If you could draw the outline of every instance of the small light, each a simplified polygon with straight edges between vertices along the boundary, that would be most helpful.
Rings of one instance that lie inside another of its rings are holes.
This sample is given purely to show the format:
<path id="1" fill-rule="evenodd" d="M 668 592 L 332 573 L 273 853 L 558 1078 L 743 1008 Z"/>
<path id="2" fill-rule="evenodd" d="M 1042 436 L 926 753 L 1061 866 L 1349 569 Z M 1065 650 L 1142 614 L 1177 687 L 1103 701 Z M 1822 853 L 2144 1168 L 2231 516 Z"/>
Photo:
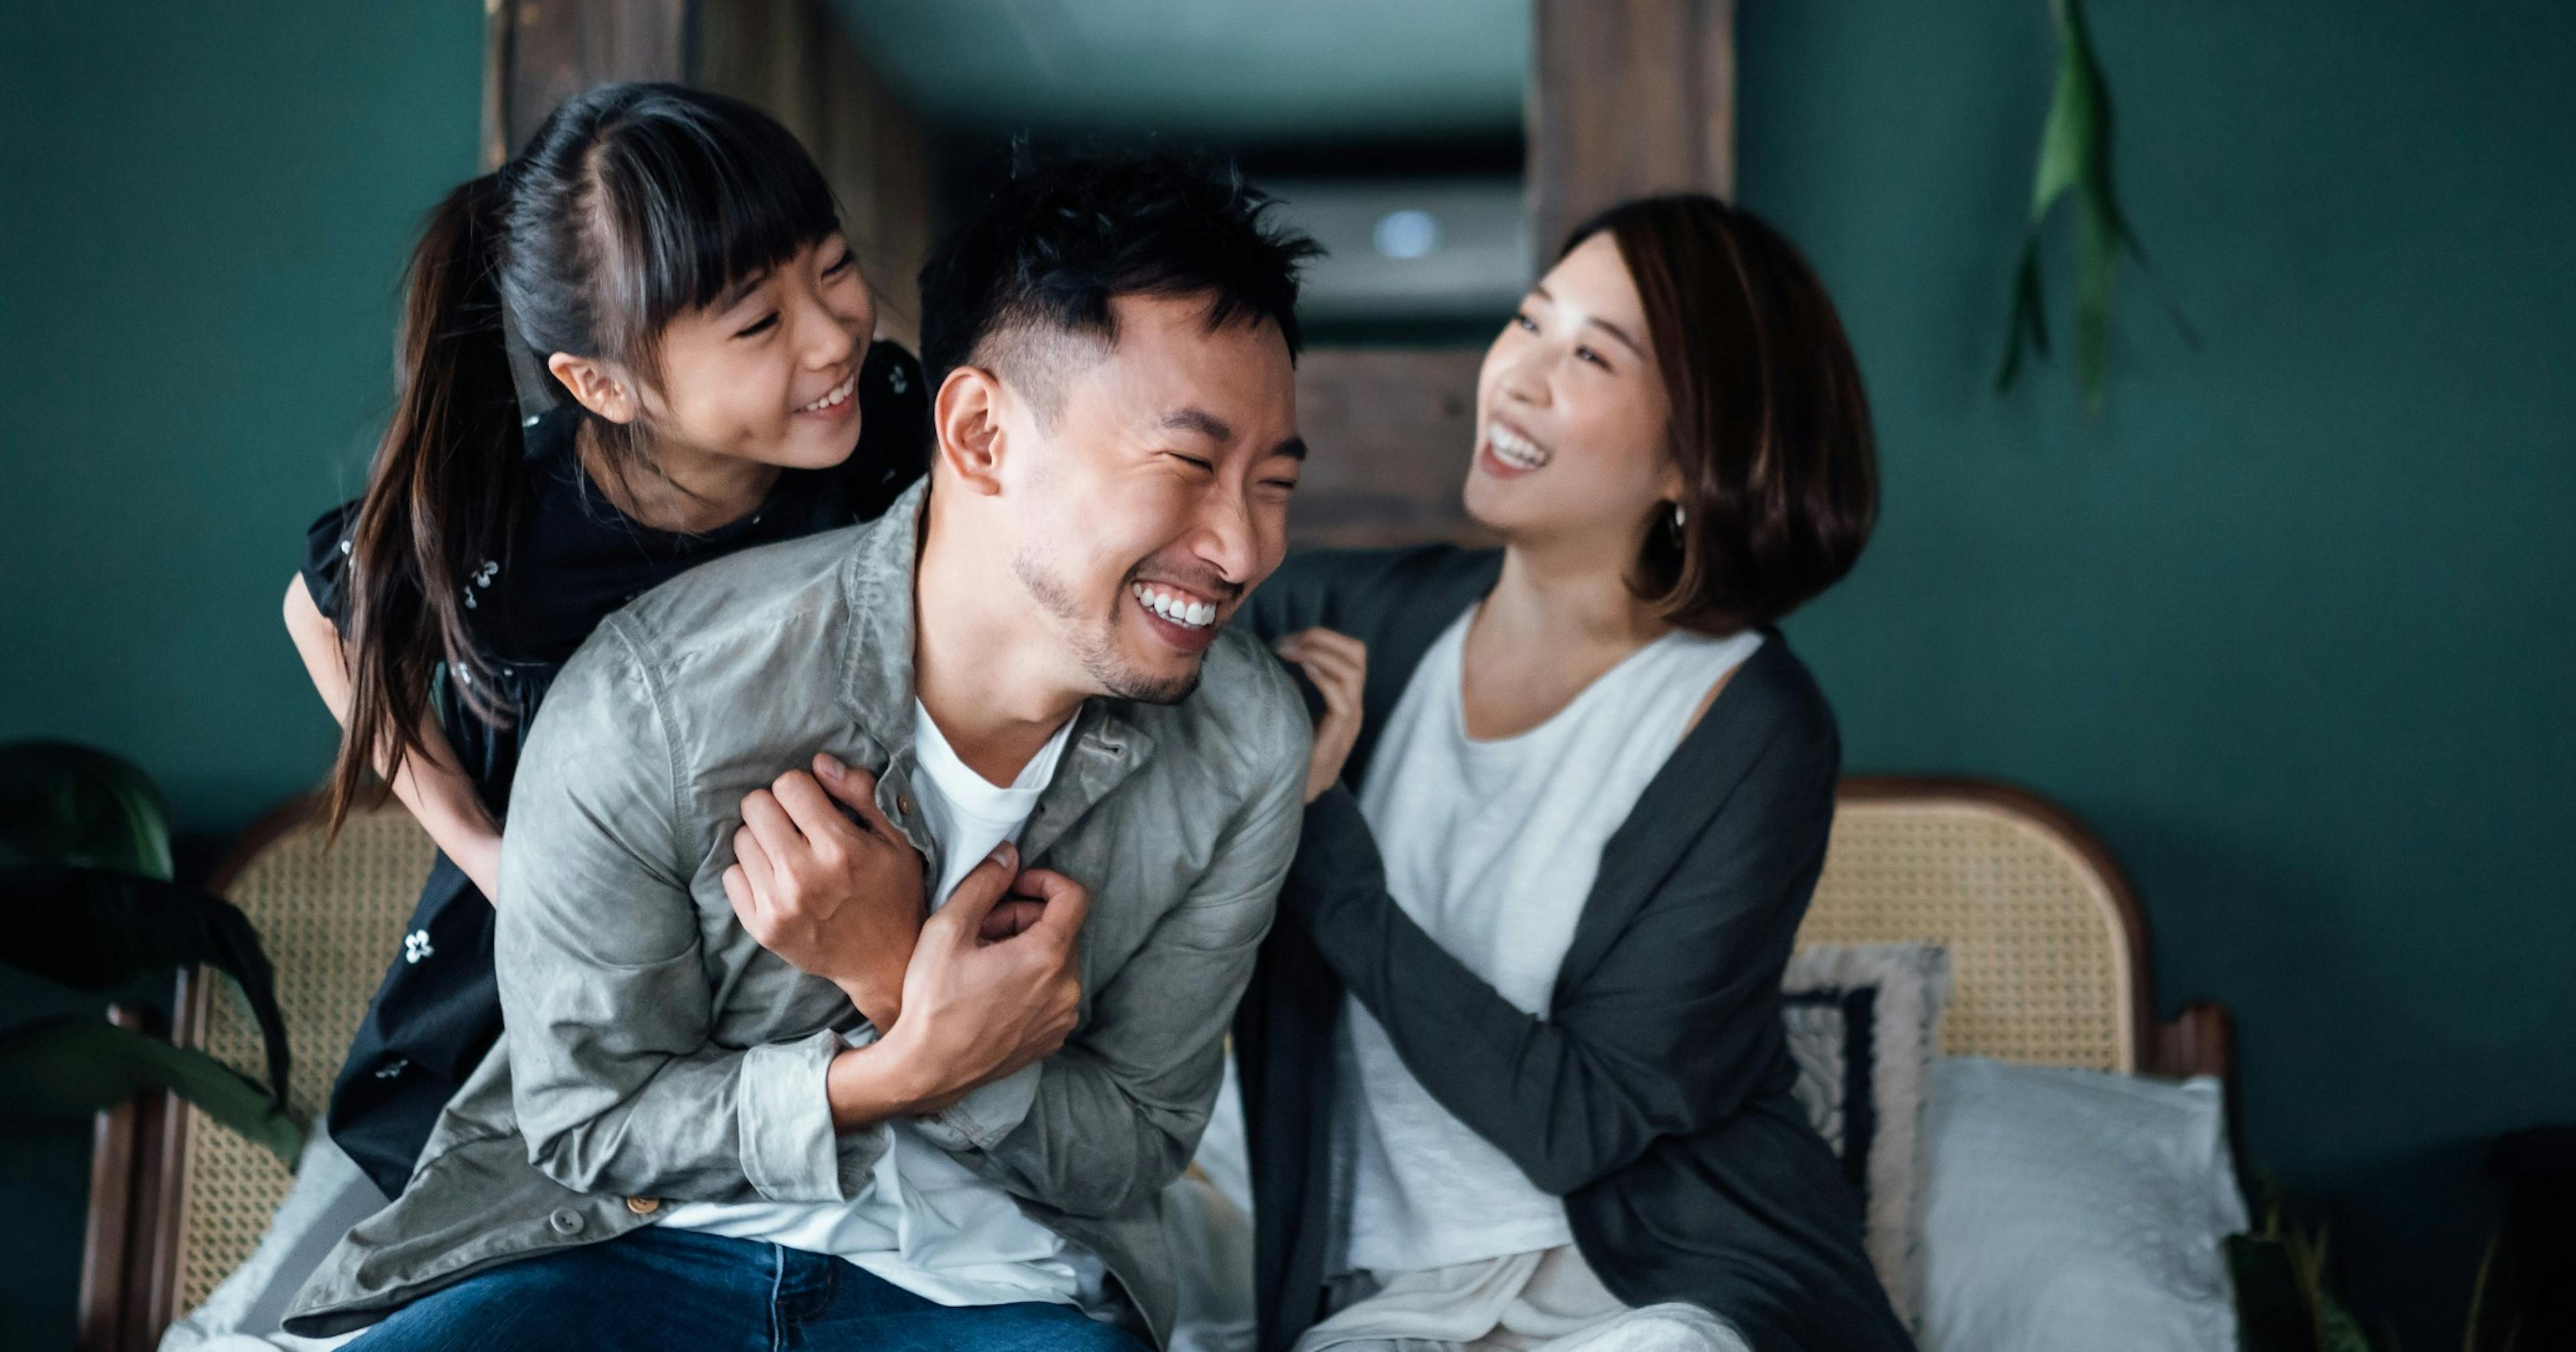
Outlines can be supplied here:
<path id="1" fill-rule="evenodd" d="M 1380 219 L 1374 230 L 1374 243 L 1378 252 L 1387 257 L 1401 259 L 1419 258 L 1433 252 L 1439 245 L 1438 222 L 1427 212 L 1415 209 L 1404 209 L 1389 213 Z"/>

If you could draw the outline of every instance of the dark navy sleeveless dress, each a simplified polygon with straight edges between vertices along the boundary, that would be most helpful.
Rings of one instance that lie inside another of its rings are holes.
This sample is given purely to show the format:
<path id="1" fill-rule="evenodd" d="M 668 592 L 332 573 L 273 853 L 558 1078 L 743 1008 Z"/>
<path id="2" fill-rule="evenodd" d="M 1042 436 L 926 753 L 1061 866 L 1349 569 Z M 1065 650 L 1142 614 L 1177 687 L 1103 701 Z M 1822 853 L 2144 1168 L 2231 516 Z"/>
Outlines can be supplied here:
<path id="1" fill-rule="evenodd" d="M 528 722 L 560 668 L 605 615 L 688 568 L 732 552 L 873 519 L 927 469 L 930 452 L 928 394 L 916 359 L 894 343 L 873 343 L 860 372 L 861 439 L 851 459 L 829 470 L 786 470 L 755 512 L 706 534 L 672 534 L 636 523 L 608 503 L 579 464 L 574 436 L 583 412 L 568 404 L 526 425 L 526 497 L 500 557 L 481 562 L 464 582 L 468 622 L 514 717 L 498 727 L 471 714 L 451 680 L 442 678 L 431 700 L 443 730 L 486 808 L 501 822 Z M 494 910 L 471 880 L 441 852 L 336 1082 L 326 1118 L 329 1135 L 390 1197 L 400 1194 L 442 1108 L 494 1043 L 503 1025 L 493 971 Z M 326 512 L 311 528 L 302 575 L 319 610 L 345 629 L 344 572 L 356 502 Z"/>

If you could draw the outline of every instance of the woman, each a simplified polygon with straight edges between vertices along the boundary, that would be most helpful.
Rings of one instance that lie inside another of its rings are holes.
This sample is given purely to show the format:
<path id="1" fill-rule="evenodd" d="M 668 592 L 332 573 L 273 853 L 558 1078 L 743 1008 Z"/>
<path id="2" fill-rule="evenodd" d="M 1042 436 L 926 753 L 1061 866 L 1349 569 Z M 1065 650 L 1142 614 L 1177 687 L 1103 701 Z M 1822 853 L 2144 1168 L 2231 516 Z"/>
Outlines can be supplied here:
<path id="1" fill-rule="evenodd" d="M 287 592 L 286 622 L 316 686 L 346 730 L 330 782 L 327 817 L 336 828 L 371 776 L 382 775 L 440 847 L 417 908 L 333 1091 L 328 1132 L 389 1197 L 401 1191 L 440 1111 L 501 1028 L 491 953 L 500 833 L 523 733 L 556 672 L 605 614 L 687 568 L 734 551 L 875 517 L 927 465 L 927 406 L 918 365 L 894 344 L 871 344 L 875 309 L 818 168 L 785 128 L 742 102 L 669 85 L 622 84 L 598 87 L 558 108 L 511 165 L 456 189 L 436 211 L 409 269 L 396 408 L 362 498 L 326 513 L 311 529 L 307 562 Z M 512 383 L 515 354 L 545 391 L 524 409 Z"/>
<path id="2" fill-rule="evenodd" d="M 1893 1349 L 1910 1346 L 1862 1252 L 1860 1203 L 1797 1103 L 1779 1014 L 1782 971 L 1825 853 L 1840 753 L 1831 710 L 1773 624 L 1849 572 L 1876 516 L 1875 454 L 1857 370 L 1828 298 L 1794 248 L 1755 217 L 1703 196 L 1629 202 L 1583 224 L 1486 355 L 1465 506 L 1504 546 L 1322 554 L 1292 560 L 1254 596 L 1255 621 L 1324 698 L 1305 837 L 1237 1029 L 1250 1136 L 1264 1348 L 1494 1348 Z"/>

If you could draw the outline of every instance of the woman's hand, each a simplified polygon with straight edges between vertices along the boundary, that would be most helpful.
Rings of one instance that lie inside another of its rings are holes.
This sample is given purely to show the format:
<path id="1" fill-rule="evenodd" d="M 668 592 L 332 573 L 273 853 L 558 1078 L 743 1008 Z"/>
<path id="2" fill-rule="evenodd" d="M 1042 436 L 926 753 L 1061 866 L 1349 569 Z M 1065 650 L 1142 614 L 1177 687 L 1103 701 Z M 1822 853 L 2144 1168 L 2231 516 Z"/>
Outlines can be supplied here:
<path id="1" fill-rule="evenodd" d="M 1326 709 L 1315 729 L 1304 799 L 1310 805 L 1338 780 L 1360 731 L 1367 660 L 1367 646 L 1359 640 L 1319 626 L 1281 638 L 1274 647 L 1279 656 L 1301 668 L 1325 698 Z"/>
<path id="2" fill-rule="evenodd" d="M 982 1084 L 998 1080 L 1059 1050 L 1077 1022 L 1083 990 L 1077 940 L 1091 901 L 1087 889 L 1061 874 L 1039 869 L 1020 872 L 1016 848 L 1006 841 L 962 880 L 946 903 L 924 923 L 904 977 L 903 1017 L 887 1034 L 881 1048 L 906 1068 L 911 1112 L 937 1112 Z M 1007 907 L 1018 914 L 1007 926 L 996 921 Z"/>
<path id="3" fill-rule="evenodd" d="M 755 941 L 800 969 L 833 981 L 881 1032 L 894 1026 L 904 1006 L 907 966 L 913 957 L 927 904 L 922 856 L 875 804 L 875 776 L 846 768 L 830 756 L 816 756 L 813 774 L 795 770 L 745 798 L 734 844 L 737 859 L 722 879 L 737 916 Z"/>

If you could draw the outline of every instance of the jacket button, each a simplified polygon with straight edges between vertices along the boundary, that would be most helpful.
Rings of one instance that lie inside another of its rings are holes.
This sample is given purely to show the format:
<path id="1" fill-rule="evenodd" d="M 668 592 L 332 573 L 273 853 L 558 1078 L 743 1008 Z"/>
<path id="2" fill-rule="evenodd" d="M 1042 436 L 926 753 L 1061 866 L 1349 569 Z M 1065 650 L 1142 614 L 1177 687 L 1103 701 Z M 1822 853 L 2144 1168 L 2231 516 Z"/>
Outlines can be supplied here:
<path id="1" fill-rule="evenodd" d="M 914 810 L 914 804 L 912 799 L 907 796 L 898 796 L 897 804 L 900 814 L 906 817 L 912 816 Z"/>
<path id="2" fill-rule="evenodd" d="M 553 1231 L 560 1235 L 570 1236 L 579 1234 L 585 1227 L 585 1220 L 579 1213 L 569 1208 L 559 1208 L 553 1212 L 549 1218 L 549 1224 Z"/>
<path id="3" fill-rule="evenodd" d="M 660 1198 L 645 1196 L 630 1196 L 625 1199 L 625 1205 L 630 1212 L 639 1216 L 653 1215 L 659 1209 L 661 1202 Z"/>

